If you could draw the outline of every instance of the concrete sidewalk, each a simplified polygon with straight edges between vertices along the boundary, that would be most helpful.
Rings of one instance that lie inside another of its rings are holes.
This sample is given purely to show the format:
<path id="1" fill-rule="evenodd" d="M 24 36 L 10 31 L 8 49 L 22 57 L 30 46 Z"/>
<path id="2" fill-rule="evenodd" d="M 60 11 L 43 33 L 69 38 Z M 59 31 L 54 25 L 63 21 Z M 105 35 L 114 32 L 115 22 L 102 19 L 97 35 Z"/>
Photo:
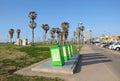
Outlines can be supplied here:
<path id="1" fill-rule="evenodd" d="M 74 76 L 73 79 L 69 80 L 72 81 L 119 81 L 115 75 L 108 69 L 104 63 L 105 62 L 111 62 L 111 60 L 103 60 L 105 61 L 100 60 L 100 58 L 104 58 L 104 56 L 99 53 L 95 52 L 90 46 L 87 45 L 83 45 L 85 46 L 81 49 L 80 54 L 82 54 L 82 65 L 80 73 L 73 75 Z"/>
<path id="2" fill-rule="evenodd" d="M 96 53 L 90 46 L 86 45 L 84 45 L 80 52 L 80 53 L 82 56 L 78 64 L 75 74 L 70 75 L 64 74 L 49 73 L 35 72 L 34 72 L 30 69 L 36 66 L 41 63 L 43 62 L 37 63 L 35 64 L 30 66 L 30 67 L 25 68 L 16 72 L 15 73 L 15 74 L 19 74 L 29 76 L 38 76 L 53 77 L 58 77 L 65 80 L 66 81 L 120 81 L 116 79 L 118 78 L 116 77 L 115 76 L 109 69 L 108 69 L 104 63 L 105 62 L 110 62 L 112 61 L 108 60 L 101 61 L 100 58 L 104 58 L 104 56 L 99 53 Z"/>

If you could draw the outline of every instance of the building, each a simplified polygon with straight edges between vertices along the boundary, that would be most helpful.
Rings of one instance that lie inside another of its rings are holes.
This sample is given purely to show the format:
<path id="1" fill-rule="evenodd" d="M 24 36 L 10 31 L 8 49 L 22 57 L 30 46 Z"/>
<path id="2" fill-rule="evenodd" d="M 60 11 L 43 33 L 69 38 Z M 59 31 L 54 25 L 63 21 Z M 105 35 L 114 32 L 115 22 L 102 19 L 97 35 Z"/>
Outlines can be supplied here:
<path id="1" fill-rule="evenodd" d="M 91 30 L 88 30 L 84 31 L 84 42 L 86 43 L 90 43 L 92 39 L 92 31 Z"/>
<path id="2" fill-rule="evenodd" d="M 101 38 L 101 42 L 120 42 L 120 35 L 116 35 L 111 37 L 107 37 L 109 36 L 103 34 Z"/>

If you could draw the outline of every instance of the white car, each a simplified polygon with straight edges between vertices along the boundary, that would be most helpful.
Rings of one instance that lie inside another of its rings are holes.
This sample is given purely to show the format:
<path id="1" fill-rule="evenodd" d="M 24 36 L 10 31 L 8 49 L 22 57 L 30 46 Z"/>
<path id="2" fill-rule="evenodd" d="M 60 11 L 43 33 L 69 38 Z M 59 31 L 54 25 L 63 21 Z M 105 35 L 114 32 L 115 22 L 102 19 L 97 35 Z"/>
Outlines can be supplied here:
<path id="1" fill-rule="evenodd" d="M 120 42 L 116 42 L 114 43 L 108 47 L 110 48 L 108 49 L 114 50 L 114 46 L 119 45 L 120 43 Z"/>
<path id="2" fill-rule="evenodd" d="M 113 47 L 114 50 L 120 51 L 120 43 L 114 46 Z"/>

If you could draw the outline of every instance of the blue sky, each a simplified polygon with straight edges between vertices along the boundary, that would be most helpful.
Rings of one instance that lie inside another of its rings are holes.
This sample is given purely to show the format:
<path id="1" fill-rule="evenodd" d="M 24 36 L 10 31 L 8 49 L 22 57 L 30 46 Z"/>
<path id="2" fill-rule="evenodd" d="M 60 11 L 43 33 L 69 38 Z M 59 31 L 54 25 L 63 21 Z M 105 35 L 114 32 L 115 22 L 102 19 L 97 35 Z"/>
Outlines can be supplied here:
<path id="1" fill-rule="evenodd" d="M 34 11 L 38 14 L 36 19 L 35 21 L 37 22 L 37 26 L 35 30 L 35 41 L 37 41 L 42 40 L 43 36 L 43 31 L 41 27 L 42 24 L 49 24 L 50 28 L 56 27 L 60 27 L 61 29 L 61 23 L 65 21 L 69 22 L 70 24 L 70 26 L 69 31 L 72 33 L 69 33 L 69 38 L 72 38 L 73 36 L 73 31 L 75 31 L 77 27 L 79 22 L 82 22 L 86 29 L 88 29 L 92 30 L 93 34 L 93 37 L 99 37 L 103 34 L 107 34 L 107 32 L 110 32 L 111 36 L 115 35 L 120 34 L 120 0 L 0 0 L 0 41 L 9 41 L 9 36 L 8 32 L 10 28 L 13 28 L 15 31 L 13 40 L 14 39 L 15 41 L 16 37 L 16 29 L 21 29 L 21 38 L 25 38 L 27 37 L 31 42 L 31 30 L 28 25 L 30 20 L 28 16 L 28 15 L 30 11 Z M 48 37 L 49 39 L 49 34 Z"/>

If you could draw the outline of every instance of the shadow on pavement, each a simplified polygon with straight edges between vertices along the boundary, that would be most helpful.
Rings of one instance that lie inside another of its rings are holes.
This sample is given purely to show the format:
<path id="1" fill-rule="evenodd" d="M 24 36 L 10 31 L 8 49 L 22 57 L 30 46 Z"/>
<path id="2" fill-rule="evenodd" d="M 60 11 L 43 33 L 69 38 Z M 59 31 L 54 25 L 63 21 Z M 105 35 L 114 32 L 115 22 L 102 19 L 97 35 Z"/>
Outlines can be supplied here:
<path id="1" fill-rule="evenodd" d="M 112 62 L 112 60 L 91 60 L 93 61 L 82 62 L 82 66 L 94 64 L 106 62 Z"/>
<path id="2" fill-rule="evenodd" d="M 102 54 L 98 53 L 95 53 L 91 54 L 83 54 L 82 57 L 82 66 L 94 64 L 99 63 L 108 62 L 112 62 L 112 60 L 108 59 L 107 58 L 107 57 Z"/>
<path id="3" fill-rule="evenodd" d="M 97 53 L 92 53 L 88 54 L 82 54 L 82 57 L 92 57 L 101 56 L 105 56 L 103 54 Z"/>
<path id="4" fill-rule="evenodd" d="M 76 68 L 75 73 L 79 73 L 81 70 L 82 66 L 90 65 L 95 64 L 107 62 L 111 62 L 113 61 L 107 58 L 107 57 L 102 54 L 98 53 L 94 53 L 90 54 L 85 54 L 81 55 L 81 57 Z"/>
<path id="5" fill-rule="evenodd" d="M 75 69 L 74 74 L 79 73 L 81 71 L 82 61 L 82 55 L 80 55 L 80 57 L 78 61 L 78 63 Z"/>

